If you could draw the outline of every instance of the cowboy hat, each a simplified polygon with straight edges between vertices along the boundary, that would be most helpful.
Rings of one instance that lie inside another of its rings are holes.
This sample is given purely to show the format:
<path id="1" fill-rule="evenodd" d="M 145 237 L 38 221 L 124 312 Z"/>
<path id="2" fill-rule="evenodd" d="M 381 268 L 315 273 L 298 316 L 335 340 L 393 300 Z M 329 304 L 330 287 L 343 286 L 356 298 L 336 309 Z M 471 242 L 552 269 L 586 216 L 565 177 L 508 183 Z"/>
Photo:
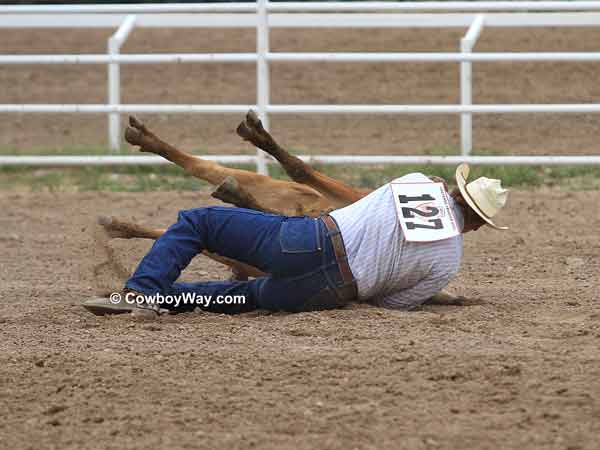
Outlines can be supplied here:
<path id="1" fill-rule="evenodd" d="M 458 187 L 463 197 L 469 206 L 488 224 L 496 229 L 505 230 L 509 228 L 496 225 L 491 219 L 506 205 L 508 190 L 502 188 L 500 180 L 481 177 L 473 181 L 467 183 L 470 169 L 468 164 L 464 163 L 457 167 L 455 176 Z"/>

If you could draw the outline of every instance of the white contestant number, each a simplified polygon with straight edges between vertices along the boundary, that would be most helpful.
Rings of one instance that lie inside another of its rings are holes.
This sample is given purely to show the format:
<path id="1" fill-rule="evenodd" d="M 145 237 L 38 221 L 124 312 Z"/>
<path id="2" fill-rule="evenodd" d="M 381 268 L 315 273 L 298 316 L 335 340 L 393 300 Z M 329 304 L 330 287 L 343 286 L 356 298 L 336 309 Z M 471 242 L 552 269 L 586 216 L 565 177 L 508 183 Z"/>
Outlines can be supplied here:
<path id="1" fill-rule="evenodd" d="M 460 233 L 453 213 L 448 200 L 448 195 L 442 183 L 391 183 L 392 191 L 394 196 L 398 219 L 404 232 L 405 240 L 413 242 L 431 242 L 451 238 Z"/>

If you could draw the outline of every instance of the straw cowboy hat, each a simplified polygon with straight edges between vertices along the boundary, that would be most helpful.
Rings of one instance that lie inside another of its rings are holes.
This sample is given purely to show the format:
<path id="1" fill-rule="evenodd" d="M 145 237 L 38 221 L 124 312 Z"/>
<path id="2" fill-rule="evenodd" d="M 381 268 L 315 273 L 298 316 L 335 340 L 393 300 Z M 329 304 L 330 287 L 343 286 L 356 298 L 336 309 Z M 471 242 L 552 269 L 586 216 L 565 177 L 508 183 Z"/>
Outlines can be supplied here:
<path id="1" fill-rule="evenodd" d="M 467 183 L 470 169 L 468 164 L 464 163 L 458 166 L 455 176 L 458 187 L 463 197 L 469 206 L 483 219 L 491 226 L 496 229 L 502 230 L 506 230 L 509 228 L 496 225 L 491 219 L 506 205 L 508 190 L 501 188 L 501 180 L 482 177 Z"/>

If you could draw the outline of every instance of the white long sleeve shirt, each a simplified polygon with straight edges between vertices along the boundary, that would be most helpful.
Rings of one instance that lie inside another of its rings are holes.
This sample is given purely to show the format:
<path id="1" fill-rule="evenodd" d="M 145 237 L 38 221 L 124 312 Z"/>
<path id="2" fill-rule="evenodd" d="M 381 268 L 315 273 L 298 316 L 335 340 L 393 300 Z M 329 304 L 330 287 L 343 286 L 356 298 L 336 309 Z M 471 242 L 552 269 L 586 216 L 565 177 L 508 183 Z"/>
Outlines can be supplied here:
<path id="1" fill-rule="evenodd" d="M 353 204 L 330 213 L 338 224 L 347 251 L 349 264 L 357 283 L 359 300 L 371 302 L 384 307 L 400 309 L 408 309 L 416 307 L 443 289 L 458 272 L 462 255 L 462 234 L 452 238 L 433 242 L 409 242 L 405 240 L 403 232 L 398 220 L 391 187 L 389 182 Z M 393 181 L 400 183 L 430 181 L 424 174 L 412 173 Z M 460 230 L 465 225 L 461 210 L 453 199 L 448 198 Z"/>

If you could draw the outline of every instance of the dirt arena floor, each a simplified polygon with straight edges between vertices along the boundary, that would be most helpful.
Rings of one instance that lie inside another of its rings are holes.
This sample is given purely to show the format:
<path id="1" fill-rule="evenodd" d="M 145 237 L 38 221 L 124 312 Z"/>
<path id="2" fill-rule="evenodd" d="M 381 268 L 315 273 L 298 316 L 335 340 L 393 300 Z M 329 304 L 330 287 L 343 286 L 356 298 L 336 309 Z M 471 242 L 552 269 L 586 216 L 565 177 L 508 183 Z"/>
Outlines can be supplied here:
<path id="1" fill-rule="evenodd" d="M 459 69 L 457 63 L 383 64 L 355 63 L 273 63 L 271 69 L 271 99 L 274 104 L 455 104 L 459 102 Z M 457 115 L 424 116 L 388 115 L 286 115 L 272 117 L 271 128 L 285 145 L 303 153 L 388 154 L 421 154 L 436 148 L 459 148 L 459 120 Z M 126 65 L 122 67 L 122 102 L 127 103 L 208 104 L 215 103 L 252 104 L 256 102 L 255 66 L 251 64 L 186 64 L 182 65 Z M 597 81 L 600 63 L 475 63 L 473 71 L 475 103 L 591 103 L 600 99 L 600 85 Z M 474 146 L 478 149 L 506 154 L 599 154 L 600 116 L 580 114 L 505 114 L 474 116 Z M 465 29 L 374 29 L 273 30 L 271 38 L 272 51 L 424 51 L 456 52 Z M 0 66 L 0 95 L 0 103 L 107 103 L 106 66 Z M 76 150 L 86 146 L 98 147 L 106 144 L 106 117 L 101 115 L 74 115 L 4 114 L 0 123 L 0 150 L 5 153 L 46 151 L 56 147 Z M 136 29 L 123 47 L 122 53 L 201 52 L 254 52 L 256 34 L 251 29 L 208 30 L 166 29 L 162 30 Z M 239 115 L 148 115 L 142 116 L 158 133 L 172 142 L 201 153 L 228 153 L 253 152 L 234 133 Z M 600 27 L 586 29 L 558 28 L 534 29 L 485 29 L 474 51 L 597 51 L 600 40 Z M 0 29 L 0 53 L 106 53 L 107 38 L 115 30 L 22 30 Z"/>
<path id="2" fill-rule="evenodd" d="M 296 314 L 251 314 L 232 316 L 192 313 L 161 317 L 157 322 L 138 322 L 128 317 L 95 317 L 80 307 L 80 302 L 91 295 L 120 288 L 121 277 L 131 270 L 150 245 L 146 240 L 106 242 L 94 227 L 94 216 L 110 213 L 159 226 L 173 222 L 178 210 L 211 203 L 204 193 L 38 193 L 0 192 L 0 271 L 2 304 L 0 318 L 0 449 L 266 448 L 271 449 L 597 449 L 600 432 L 600 317 L 598 283 L 600 248 L 598 241 L 600 192 L 568 192 L 547 189 L 512 193 L 509 211 L 503 218 L 512 232 L 478 232 L 467 237 L 462 272 L 450 289 L 471 299 L 463 306 L 431 305 L 410 313 L 359 305 L 337 311 Z M 227 273 L 217 265 L 198 257 L 184 276 L 195 280 L 221 278 Z"/>

